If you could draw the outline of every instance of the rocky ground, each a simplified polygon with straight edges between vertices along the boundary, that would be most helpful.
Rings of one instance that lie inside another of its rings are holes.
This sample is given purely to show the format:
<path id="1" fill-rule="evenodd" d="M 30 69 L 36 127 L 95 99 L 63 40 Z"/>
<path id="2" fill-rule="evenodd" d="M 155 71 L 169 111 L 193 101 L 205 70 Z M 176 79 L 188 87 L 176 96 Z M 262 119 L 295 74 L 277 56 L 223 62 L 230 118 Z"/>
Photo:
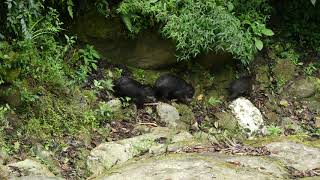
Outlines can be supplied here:
<path id="1" fill-rule="evenodd" d="M 201 133 L 193 135 L 185 131 L 174 131 L 167 128 L 153 128 L 149 133 L 131 138 L 113 142 L 103 143 L 93 149 L 87 159 L 87 163 L 89 170 L 94 174 L 88 179 L 130 179 L 134 178 L 139 179 L 181 179 L 234 179 L 235 175 L 239 179 L 284 179 L 313 177 L 315 179 L 319 178 L 320 172 L 319 164 L 320 160 L 320 148 L 310 146 L 305 143 L 297 142 L 284 138 L 280 141 L 270 142 L 263 143 L 263 146 L 253 147 L 236 144 L 229 145 L 223 144 L 209 144 L 206 138 L 210 138 L 207 134 Z M 2 176 L 11 179 L 64 179 L 55 176 L 42 164 L 33 159 L 27 159 L 23 161 L 6 165 L 1 167 Z"/>
<path id="2" fill-rule="evenodd" d="M 214 179 L 289 179 L 294 178 L 313 179 L 320 179 L 320 85 L 319 72 L 315 72 L 311 75 L 306 75 L 303 70 L 288 59 L 279 58 L 273 51 L 268 52 L 257 59 L 253 68 L 255 75 L 253 89 L 250 95 L 230 101 L 226 89 L 228 85 L 238 74 L 232 65 L 223 67 L 221 71 L 214 72 L 193 64 L 190 69 L 187 64 L 173 69 L 159 70 L 151 70 L 131 69 L 134 78 L 141 82 L 151 84 L 163 72 L 174 72 L 195 86 L 196 92 L 193 102 L 187 105 L 174 102 L 160 102 L 147 105 L 142 110 L 138 110 L 129 102 L 122 102 L 109 92 L 101 90 L 97 94 L 97 101 L 104 101 L 112 110 L 112 118 L 102 124 L 108 133 L 97 132 L 89 137 L 73 138 L 66 136 L 65 141 L 69 143 L 60 150 L 54 152 L 41 146 L 35 146 L 32 155 L 19 152 L 14 157 L 10 157 L 4 152 L 0 152 L 0 179 L 150 179 Z M 93 80 L 113 79 L 117 77 L 117 70 L 108 63 L 101 63 L 96 73 L 90 76 L 88 82 L 82 89 L 91 90 L 94 85 Z"/>

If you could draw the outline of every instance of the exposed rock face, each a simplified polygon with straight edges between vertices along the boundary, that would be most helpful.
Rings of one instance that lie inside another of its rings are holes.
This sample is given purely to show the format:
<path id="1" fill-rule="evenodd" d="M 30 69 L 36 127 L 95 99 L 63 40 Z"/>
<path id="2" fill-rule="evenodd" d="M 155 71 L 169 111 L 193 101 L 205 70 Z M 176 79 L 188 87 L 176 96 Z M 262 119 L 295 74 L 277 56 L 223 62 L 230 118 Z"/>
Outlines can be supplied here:
<path id="1" fill-rule="evenodd" d="M 119 17 L 111 18 L 106 19 L 106 18 L 96 12 L 92 11 L 83 15 L 73 27 L 73 29 L 78 35 L 81 40 L 89 43 L 95 46 L 99 52 L 109 60 L 140 68 L 148 69 L 164 67 L 176 63 L 175 50 L 175 44 L 169 40 L 164 39 L 155 31 L 148 31 L 142 32 L 135 38 L 127 38 L 127 31 Z"/>
<path id="2" fill-rule="evenodd" d="M 303 171 L 309 170 L 317 168 L 320 168 L 320 149 L 316 148 L 308 147 L 304 145 L 291 142 L 275 142 L 268 145 L 267 144 L 267 148 L 271 151 L 271 157 L 274 157 L 281 160 L 285 165 L 293 167 L 298 170 Z"/>
<path id="3" fill-rule="evenodd" d="M 84 14 L 79 18 L 73 26 L 73 30 L 82 41 L 92 44 L 103 56 L 112 61 L 144 69 L 153 69 L 165 67 L 176 63 L 176 48 L 174 42 L 168 39 L 163 38 L 157 31 L 146 31 L 142 32 L 134 38 L 130 38 L 127 36 L 128 32 L 120 17 L 112 17 L 107 19 L 103 16 L 95 11 L 92 11 Z M 209 68 L 213 67 L 218 69 L 227 62 L 231 65 L 232 59 L 232 55 L 224 52 L 217 52 L 212 51 L 207 54 L 200 55 L 197 59 L 198 62 Z"/>
<path id="4" fill-rule="evenodd" d="M 8 164 L 7 167 L 9 167 L 9 172 L 10 176 L 43 176 L 54 177 L 54 174 L 51 172 L 43 165 L 38 162 L 28 159 L 26 159 L 26 160 L 14 163 Z"/>
<path id="5" fill-rule="evenodd" d="M 90 171 L 96 174 L 101 173 L 104 169 L 108 169 L 117 164 L 122 163 L 144 152 L 148 152 L 151 147 L 156 144 L 155 140 L 159 138 L 167 137 L 170 131 L 166 128 L 156 128 L 153 132 L 139 136 L 115 142 L 109 142 L 101 144 L 92 150 L 87 160 L 87 165 Z"/>
<path id="6" fill-rule="evenodd" d="M 138 159 L 116 167 L 110 171 L 98 177 L 91 177 L 96 180 L 131 179 L 148 179 L 152 180 L 161 179 L 228 179 L 258 179 L 289 179 L 290 173 L 286 167 L 292 167 L 302 171 L 319 168 L 320 164 L 319 148 L 314 148 L 291 142 L 287 142 L 274 142 L 266 145 L 271 152 L 271 155 L 260 156 L 238 155 L 231 155 L 220 153 L 213 153 L 209 152 L 205 153 L 192 153 L 170 154 L 164 156 L 160 156 L 147 159 Z"/>
<path id="7" fill-rule="evenodd" d="M 249 170 L 245 167 L 234 165 L 233 166 L 230 159 L 228 163 L 223 159 L 218 159 L 214 156 L 220 156 L 214 153 L 215 154 L 205 155 L 186 154 L 178 155 L 170 155 L 161 159 L 155 159 L 151 161 L 132 163 L 124 168 L 118 169 L 117 173 L 113 173 L 96 179 L 103 180 L 134 179 L 139 179 L 143 178 L 152 180 L 161 179 L 175 179 L 173 180 L 184 179 L 188 180 L 195 179 L 202 179 L 206 180 L 219 179 L 234 179 L 234 178 L 246 180 L 247 179 L 277 179 L 277 175 L 280 174 L 278 169 L 276 165 L 272 166 L 265 163 L 264 164 L 260 163 L 260 165 L 257 160 L 251 160 L 257 163 L 257 167 L 262 167 L 265 165 L 269 165 L 268 169 L 271 173 L 270 174 L 261 172 L 253 167 Z"/>
<path id="8" fill-rule="evenodd" d="M 254 133 L 260 133 L 264 126 L 264 122 L 261 113 L 248 99 L 242 97 L 235 100 L 231 103 L 229 107 L 230 107 L 233 114 L 236 118 L 240 126 L 246 131 L 249 136 L 253 134 Z"/>
<path id="9" fill-rule="evenodd" d="M 57 177 L 51 172 L 48 170 L 46 166 L 36 161 L 29 159 L 25 159 L 25 160 L 14 163 L 7 164 L 6 166 L 0 165 L 0 179 L 4 179 L 17 180 L 15 179 L 24 180 L 63 180 L 63 178 Z"/>

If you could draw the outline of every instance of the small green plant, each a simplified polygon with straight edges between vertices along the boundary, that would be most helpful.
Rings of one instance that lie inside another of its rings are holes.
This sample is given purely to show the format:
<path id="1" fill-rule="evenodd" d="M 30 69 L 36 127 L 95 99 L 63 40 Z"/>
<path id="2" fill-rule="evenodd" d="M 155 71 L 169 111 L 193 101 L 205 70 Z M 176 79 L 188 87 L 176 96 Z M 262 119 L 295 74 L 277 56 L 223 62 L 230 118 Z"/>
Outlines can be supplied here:
<path id="1" fill-rule="evenodd" d="M 0 106 L 0 134 L 2 135 L 1 133 L 3 132 L 4 128 L 8 127 L 8 123 L 9 123 L 7 120 L 6 116 L 7 114 L 11 109 L 9 105 L 7 104 L 4 106 Z M 0 139 L 2 138 L 1 136 Z"/>
<path id="2" fill-rule="evenodd" d="M 10 106 L 7 104 L 4 106 L 0 106 L 0 119 L 1 121 L 5 119 L 6 113 L 10 110 Z"/>
<path id="3" fill-rule="evenodd" d="M 115 68 L 115 76 L 117 77 L 121 77 L 123 72 L 123 69 L 119 68 Z"/>
<path id="4" fill-rule="evenodd" d="M 263 24 L 257 21 L 255 22 L 251 22 L 247 20 L 246 20 L 242 23 L 249 25 L 251 27 L 251 31 L 257 36 L 256 38 L 254 38 L 256 48 L 259 50 L 262 50 L 263 46 L 263 43 L 258 37 L 269 36 L 273 36 L 274 34 L 272 30 L 267 28 L 266 28 L 265 24 Z"/>
<path id="5" fill-rule="evenodd" d="M 310 76 L 316 72 L 317 70 L 317 69 L 314 63 L 312 63 L 308 64 L 304 69 L 304 73 L 309 76 Z"/>
<path id="6" fill-rule="evenodd" d="M 222 101 L 214 97 L 210 97 L 208 101 L 208 104 L 212 106 L 215 106 L 222 103 Z"/>
<path id="7" fill-rule="evenodd" d="M 97 66 L 96 64 L 98 59 L 100 59 L 100 57 L 99 53 L 95 50 L 93 46 L 88 45 L 84 48 L 86 49 L 81 49 L 79 50 L 80 58 L 78 63 L 80 63 L 78 73 L 78 79 L 81 83 L 82 82 L 86 79 L 87 75 L 93 71 L 93 70 L 97 70 Z"/>
<path id="8" fill-rule="evenodd" d="M 280 57 L 284 59 L 288 59 L 289 60 L 294 64 L 298 66 L 303 65 L 300 62 L 300 55 L 293 49 L 291 48 L 287 50 L 280 53 Z"/>
<path id="9" fill-rule="evenodd" d="M 114 85 L 112 80 L 110 79 L 106 79 L 108 80 L 94 80 L 94 85 L 96 89 L 101 90 L 113 91 L 113 89 Z"/>
<path id="10" fill-rule="evenodd" d="M 122 97 L 120 98 L 122 102 L 122 106 L 124 107 L 128 107 L 130 104 L 131 98 L 129 97 L 123 97 L 125 98 Z"/>
<path id="11" fill-rule="evenodd" d="M 99 107 L 96 111 L 100 117 L 107 118 L 111 118 L 112 114 L 112 110 L 110 106 L 105 102 L 99 102 L 98 108 Z"/>
<path id="12" fill-rule="evenodd" d="M 136 72 L 137 77 L 140 79 L 144 79 L 145 77 L 145 71 L 142 69 L 138 69 Z"/>
<path id="13" fill-rule="evenodd" d="M 275 125 L 271 125 L 267 127 L 267 134 L 270 136 L 275 136 L 279 135 L 283 132 L 281 128 Z"/>

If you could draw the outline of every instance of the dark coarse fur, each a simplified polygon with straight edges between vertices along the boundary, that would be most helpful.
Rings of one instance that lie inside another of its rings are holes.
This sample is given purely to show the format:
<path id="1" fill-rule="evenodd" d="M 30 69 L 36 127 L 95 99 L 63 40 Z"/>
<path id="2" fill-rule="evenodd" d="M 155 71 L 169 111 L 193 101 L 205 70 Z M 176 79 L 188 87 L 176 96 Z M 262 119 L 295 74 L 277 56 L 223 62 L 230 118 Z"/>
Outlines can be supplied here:
<path id="1" fill-rule="evenodd" d="M 195 91 L 193 87 L 184 80 L 174 75 L 170 74 L 165 74 L 163 75 L 162 75 L 156 80 L 155 85 L 155 89 L 156 97 L 161 100 L 167 100 L 176 99 L 181 102 L 186 103 L 191 101 Z"/>
<path id="2" fill-rule="evenodd" d="M 250 94 L 250 93 L 252 89 L 252 82 L 253 76 L 251 75 L 245 75 L 247 76 L 243 76 L 238 79 L 231 82 L 228 89 L 229 90 L 230 98 L 229 96 L 230 100 L 231 100 L 235 99 L 241 96 L 251 95 Z"/>
<path id="3" fill-rule="evenodd" d="M 144 85 L 133 79 L 129 77 L 123 76 L 122 75 L 115 83 L 114 89 L 115 93 L 116 96 L 123 97 L 130 97 L 133 102 L 137 105 L 137 108 L 143 108 L 143 104 L 147 102 L 150 102 L 154 100 L 154 91 L 152 87 L 148 85 Z"/>

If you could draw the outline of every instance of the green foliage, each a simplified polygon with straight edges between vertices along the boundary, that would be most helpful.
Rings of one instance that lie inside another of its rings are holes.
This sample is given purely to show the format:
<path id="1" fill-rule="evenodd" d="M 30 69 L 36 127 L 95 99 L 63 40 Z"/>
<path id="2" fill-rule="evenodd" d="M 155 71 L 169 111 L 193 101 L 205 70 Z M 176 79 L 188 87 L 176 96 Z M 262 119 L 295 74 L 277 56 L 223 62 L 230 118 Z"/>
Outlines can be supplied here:
<path id="1" fill-rule="evenodd" d="M 207 52 L 211 50 L 221 50 L 229 52 L 239 59 L 246 63 L 253 59 L 256 50 L 262 48 L 262 42 L 258 38 L 265 35 L 270 36 L 274 33 L 265 27 L 265 19 L 251 19 L 251 14 L 245 14 L 246 10 L 250 5 L 245 8 L 243 4 L 238 2 L 212 0 L 206 1 L 185 0 L 183 1 L 173 0 L 169 1 L 125 0 L 120 5 L 118 11 L 122 16 L 124 22 L 129 30 L 133 33 L 137 33 L 146 28 L 152 26 L 160 26 L 161 33 L 166 37 L 172 39 L 176 42 L 177 54 L 179 60 L 186 60 L 194 57 L 201 53 Z M 244 8 L 241 12 L 237 11 L 237 13 L 242 15 L 242 19 L 238 19 L 234 11 L 238 8 Z M 254 1 L 254 4 L 266 6 L 265 1 Z M 255 13 L 254 15 L 258 17 L 264 16 L 264 14 Z M 249 28 L 246 27 L 249 23 Z"/>
<path id="2" fill-rule="evenodd" d="M 311 76 L 312 75 L 316 72 L 318 68 L 316 67 L 315 63 L 311 63 L 309 64 L 304 68 L 304 72 L 307 76 Z"/>
<path id="3" fill-rule="evenodd" d="M 85 79 L 86 80 L 88 74 L 92 72 L 93 70 L 97 70 L 97 66 L 96 64 L 98 59 L 100 59 L 100 56 L 93 46 L 88 45 L 84 48 L 86 49 L 80 49 L 79 52 L 80 55 L 77 64 L 78 68 L 79 68 L 77 72 L 78 81 L 82 83 Z"/>
<path id="4" fill-rule="evenodd" d="M 97 112 L 99 117 L 102 118 L 108 118 L 110 119 L 112 115 L 112 110 L 110 106 L 105 102 L 100 102 L 98 106 L 100 107 L 95 111 Z"/>
<path id="5" fill-rule="evenodd" d="M 26 133 L 25 135 L 32 140 L 40 142 L 50 143 L 51 139 L 61 138 L 65 135 L 70 135 L 77 136 L 85 132 L 90 132 L 95 129 L 99 129 L 101 124 L 102 123 L 110 120 L 111 115 L 111 111 L 106 104 L 101 103 L 98 105 L 98 109 L 95 110 L 86 103 L 86 99 L 81 98 L 69 97 L 62 97 L 58 98 L 49 94 L 40 98 L 36 106 L 29 110 L 32 114 L 30 120 L 29 120 L 17 128 Z M 82 94 L 79 94 L 74 90 L 75 96 L 82 96 Z"/>
<path id="6" fill-rule="evenodd" d="M 106 17 L 106 18 L 110 16 L 111 11 L 109 7 L 109 4 L 107 0 L 96 0 L 96 2 L 94 3 L 96 7 L 98 12 Z"/>
<path id="7" fill-rule="evenodd" d="M 125 98 L 121 97 L 120 98 L 122 102 L 122 105 L 125 109 L 125 107 L 129 107 L 130 105 L 131 98 L 129 97 L 123 97 Z"/>
<path id="8" fill-rule="evenodd" d="M 35 0 L 26 1 L 22 0 L 5 0 L 0 6 L 0 47 L 0 65 L 1 103 L 9 103 L 13 110 L 6 106 L 0 106 L 0 147 L 13 157 L 22 152 L 27 155 L 36 144 L 41 144 L 51 151 L 59 151 L 61 146 L 67 144 L 70 139 L 90 142 L 90 135 L 104 133 L 109 130 L 105 125 L 113 116 L 111 109 L 105 102 L 97 102 L 96 90 L 79 90 L 79 85 L 86 81 L 88 74 L 97 69 L 96 63 L 100 56 L 93 47 L 88 45 L 79 50 L 76 44 L 76 37 L 63 35 L 62 24 L 58 15 L 58 11 L 48 6 L 61 4 L 71 18 L 75 14 L 74 10 L 76 9 L 71 0 L 53 0 L 49 1 Z M 105 80 L 96 83 L 98 89 L 112 91 L 112 80 Z"/>
<path id="9" fill-rule="evenodd" d="M 282 129 L 280 127 L 273 125 L 271 125 L 267 127 L 267 132 L 269 136 L 276 136 L 281 134 L 282 133 Z"/>
<path id="10" fill-rule="evenodd" d="M 209 105 L 214 106 L 215 106 L 222 103 L 222 101 L 214 97 L 210 97 L 208 101 Z"/>
<path id="11" fill-rule="evenodd" d="M 139 79 L 144 79 L 145 77 L 145 71 L 142 69 L 137 69 L 135 73 L 135 76 Z"/>
<path id="12" fill-rule="evenodd" d="M 112 79 L 109 79 L 105 80 L 98 80 L 100 81 L 94 80 L 93 84 L 94 82 L 94 87 L 98 90 L 100 91 L 101 90 L 111 91 L 112 93 L 114 85 Z"/>
<path id="13" fill-rule="evenodd" d="M 29 29 L 32 22 L 34 20 L 40 17 L 41 16 L 41 12 L 43 9 L 43 7 L 40 1 L 30 1 L 18 0 L 14 1 L 10 0 L 5 0 L 7 13 L 6 16 L 6 24 L 8 32 L 14 34 L 18 36 L 22 36 L 27 37 L 30 35 Z"/>
<path id="14" fill-rule="evenodd" d="M 8 128 L 8 124 L 7 115 L 10 110 L 10 107 L 7 105 L 3 106 L 0 106 L 0 145 L 4 145 L 5 143 L 5 128 Z"/>

